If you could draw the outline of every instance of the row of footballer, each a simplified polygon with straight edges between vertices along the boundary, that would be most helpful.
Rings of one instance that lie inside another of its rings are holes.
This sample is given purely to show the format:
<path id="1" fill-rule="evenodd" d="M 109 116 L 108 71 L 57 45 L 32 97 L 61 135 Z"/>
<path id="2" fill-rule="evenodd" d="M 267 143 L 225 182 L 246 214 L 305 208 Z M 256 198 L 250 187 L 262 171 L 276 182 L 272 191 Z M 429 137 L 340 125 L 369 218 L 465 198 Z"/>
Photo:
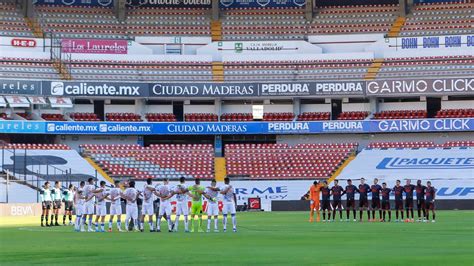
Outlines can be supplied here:
<path id="1" fill-rule="evenodd" d="M 222 212 L 223 216 L 223 231 L 226 233 L 228 213 L 231 217 L 233 233 L 237 231 L 236 214 L 236 201 L 234 191 L 229 178 L 224 178 L 224 186 L 218 187 L 216 180 L 212 180 L 210 186 L 205 187 L 201 185 L 199 179 L 195 179 L 193 185 L 187 187 L 185 178 L 181 177 L 177 186 L 171 186 L 168 179 L 164 178 L 162 183 L 154 184 L 152 179 L 147 179 L 142 191 L 135 188 L 135 181 L 115 181 L 113 188 L 106 188 L 106 181 L 101 181 L 97 187 L 93 178 L 89 178 L 86 182 L 82 181 L 77 188 L 71 184 L 67 190 L 62 190 L 60 181 L 56 181 L 53 188 L 48 181 L 41 187 L 40 196 L 42 204 L 41 226 L 58 226 L 59 211 L 64 200 L 65 210 L 62 223 L 66 225 L 66 217 L 70 218 L 68 223 L 72 226 L 72 217 L 74 208 L 76 216 L 74 224 L 75 232 L 105 232 L 105 215 L 110 214 L 107 231 L 112 232 L 114 219 L 116 216 L 116 229 L 121 232 L 128 230 L 144 231 L 144 223 L 147 216 L 150 232 L 161 232 L 161 222 L 163 218 L 167 221 L 168 232 L 178 232 L 180 216 L 184 216 L 184 232 L 204 232 L 202 226 L 203 198 L 207 199 L 207 232 L 211 232 L 212 218 L 214 222 L 214 232 L 219 232 L 218 225 L 219 210 L 218 205 L 218 198 L 220 194 L 223 204 Z M 171 202 L 173 196 L 176 200 L 176 210 L 175 221 L 171 220 L 172 209 Z M 126 201 L 125 220 L 125 229 L 122 228 L 122 199 Z M 155 197 L 159 200 L 158 218 L 154 223 L 153 218 L 155 214 L 154 205 Z M 141 201 L 141 218 L 138 214 L 138 201 Z M 107 214 L 106 201 L 111 201 L 110 210 Z M 52 208 L 51 221 L 47 222 Z M 188 203 L 191 198 L 191 211 Z M 95 214 L 95 223 L 92 221 Z M 133 222 L 133 226 L 128 225 Z"/>
<path id="2" fill-rule="evenodd" d="M 390 222 L 392 217 L 391 215 L 390 196 L 393 192 L 395 200 L 395 222 L 414 222 L 414 193 L 416 193 L 416 199 L 418 216 L 417 222 L 425 222 L 429 221 L 429 213 L 432 212 L 432 222 L 435 222 L 435 196 L 436 190 L 429 180 L 424 186 L 421 180 L 417 180 L 416 186 L 412 184 L 410 179 L 406 179 L 406 184 L 402 186 L 400 180 L 396 180 L 396 185 L 390 189 L 384 181 L 381 186 L 378 184 L 379 180 L 375 178 L 371 186 L 365 183 L 365 178 L 361 178 L 358 186 L 353 185 L 352 180 L 348 179 L 345 188 L 339 185 L 339 181 L 335 179 L 334 184 L 330 189 L 327 181 L 314 181 L 307 194 L 307 198 L 311 201 L 310 210 L 310 222 L 314 222 L 314 213 L 316 210 L 317 216 L 316 221 L 320 222 L 320 212 L 322 211 L 323 222 L 330 222 L 335 220 L 337 210 L 339 214 L 340 221 L 343 221 L 342 195 L 346 195 L 346 221 L 350 221 L 350 213 L 352 210 L 353 216 L 353 221 L 357 221 L 356 216 L 355 194 L 359 193 L 359 221 L 363 222 L 363 212 L 367 211 L 368 221 L 373 222 L 377 221 L 386 222 Z M 371 205 L 369 209 L 369 193 L 371 193 Z M 406 212 L 406 218 L 404 221 L 404 208 Z M 378 220 L 376 217 L 376 210 L 379 214 Z M 333 199 L 331 205 L 331 195 Z"/>

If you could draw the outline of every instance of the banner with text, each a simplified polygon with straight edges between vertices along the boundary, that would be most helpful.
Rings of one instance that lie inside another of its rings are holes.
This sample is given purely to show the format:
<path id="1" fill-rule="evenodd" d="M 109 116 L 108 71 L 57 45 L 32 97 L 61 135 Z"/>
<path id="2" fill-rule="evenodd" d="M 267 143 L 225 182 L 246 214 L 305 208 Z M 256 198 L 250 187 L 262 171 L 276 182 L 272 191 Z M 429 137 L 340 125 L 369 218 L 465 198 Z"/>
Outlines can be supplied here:
<path id="1" fill-rule="evenodd" d="M 204 8 L 211 8 L 212 4 L 211 0 L 127 0 L 125 4 L 129 7 L 183 7 Z"/>
<path id="2" fill-rule="evenodd" d="M 368 81 L 366 87 L 366 96 L 395 96 L 426 95 L 433 95 L 437 94 L 441 95 L 462 94 L 474 94 L 474 78 L 441 78 L 439 79 L 410 79 L 388 80 L 380 80 Z"/>
<path id="3" fill-rule="evenodd" d="M 108 7 L 112 7 L 113 5 L 113 0 L 33 0 L 33 4 L 42 5 L 56 5 L 77 6 L 89 6 Z"/>
<path id="4" fill-rule="evenodd" d="M 98 54 L 128 54 L 128 40 L 115 40 L 93 39 L 61 39 L 61 46 L 62 52 L 69 53 L 75 53 Z"/>
<path id="5" fill-rule="evenodd" d="M 52 81 L 50 82 L 43 82 L 42 87 L 43 95 L 62 96 L 87 96 L 110 97 L 148 97 L 148 84 L 144 83 L 129 83 L 107 82 L 74 82 Z"/>
<path id="6" fill-rule="evenodd" d="M 454 49 L 465 48 L 474 48 L 474 35 L 451 35 L 447 36 L 435 36 L 413 37 L 407 37 L 389 38 L 389 46 L 397 49 L 408 50 L 419 49 L 429 49 L 450 48 Z"/>
<path id="7" fill-rule="evenodd" d="M 340 133 L 390 133 L 413 132 L 465 132 L 474 131 L 474 118 L 450 118 L 448 119 L 418 119 L 342 121 L 287 122 L 167 122 L 74 122 L 70 121 L 62 122 L 14 121 L 0 121 L 0 130 L 7 133 L 65 134 L 116 135 L 152 135 L 156 134 L 165 135 L 214 135 L 237 134 L 307 134 Z"/>
<path id="8" fill-rule="evenodd" d="M 13 94 L 24 95 L 41 95 L 41 82 L 39 81 L 21 80 L 7 80 L 1 79 L 0 82 L 0 94 L 3 95 Z"/>
<path id="9" fill-rule="evenodd" d="M 249 8 L 270 7 L 301 7 L 305 6 L 307 0 L 220 0 L 220 8 Z"/>

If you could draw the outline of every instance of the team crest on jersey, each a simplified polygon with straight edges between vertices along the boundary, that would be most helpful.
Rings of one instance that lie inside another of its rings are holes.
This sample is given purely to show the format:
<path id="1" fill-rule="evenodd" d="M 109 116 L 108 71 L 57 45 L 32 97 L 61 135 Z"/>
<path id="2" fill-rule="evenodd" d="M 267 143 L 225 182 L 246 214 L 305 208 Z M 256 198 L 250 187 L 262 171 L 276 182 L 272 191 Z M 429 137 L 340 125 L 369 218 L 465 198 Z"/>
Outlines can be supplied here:
<path id="1" fill-rule="evenodd" d="M 234 2 L 234 0 L 220 0 L 220 2 L 223 6 L 227 7 L 232 5 Z"/>
<path id="2" fill-rule="evenodd" d="M 295 5 L 300 6 L 300 7 L 305 5 L 306 1 L 307 0 L 293 0 L 293 2 Z"/>
<path id="3" fill-rule="evenodd" d="M 269 4 L 271 0 L 257 0 L 257 2 L 259 5 L 263 7 Z"/>

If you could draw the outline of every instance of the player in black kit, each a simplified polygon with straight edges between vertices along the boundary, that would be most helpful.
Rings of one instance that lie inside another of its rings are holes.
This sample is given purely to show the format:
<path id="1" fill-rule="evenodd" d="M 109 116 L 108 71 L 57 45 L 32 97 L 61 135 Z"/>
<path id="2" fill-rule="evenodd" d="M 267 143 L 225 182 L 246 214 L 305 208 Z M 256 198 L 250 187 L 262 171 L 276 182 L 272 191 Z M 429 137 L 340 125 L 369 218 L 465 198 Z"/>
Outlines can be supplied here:
<path id="1" fill-rule="evenodd" d="M 415 188 L 417 200 L 417 206 L 418 220 L 416 221 L 421 222 L 423 219 L 424 221 L 426 216 L 425 203 L 425 194 L 426 186 L 422 185 L 422 181 L 421 180 L 417 180 L 417 184 Z M 423 216 L 420 215 L 423 214 Z"/>
<path id="2" fill-rule="evenodd" d="M 333 210 L 333 220 L 335 220 L 336 212 L 338 209 L 340 216 L 339 214 L 341 223 L 342 221 L 342 210 L 341 197 L 344 191 L 342 187 L 338 185 L 338 180 L 334 180 L 334 185 L 331 189 L 331 193 L 333 197 L 333 206 L 332 204 Z"/>
<path id="3" fill-rule="evenodd" d="M 414 222 L 414 218 L 413 203 L 414 202 L 413 197 L 415 186 L 411 184 L 411 180 L 409 179 L 406 180 L 406 185 L 404 186 L 405 198 L 405 207 L 407 220 L 405 221 L 410 222 Z"/>
<path id="4" fill-rule="evenodd" d="M 360 197 L 359 198 L 359 221 L 362 222 L 363 211 L 366 210 L 367 210 L 368 219 L 370 222 L 371 218 L 370 215 L 370 211 L 368 208 L 368 194 L 370 190 L 370 189 L 369 185 L 365 184 L 365 179 L 363 178 L 360 179 L 361 183 L 358 188 Z"/>
<path id="5" fill-rule="evenodd" d="M 378 183 L 378 179 L 376 178 L 374 179 L 374 183 L 371 187 L 372 199 L 372 203 L 371 207 L 372 211 L 372 221 L 376 221 L 375 217 L 375 213 L 377 209 L 379 212 L 379 218 L 381 222 L 382 220 L 382 214 L 380 198 L 380 192 L 382 189 L 382 188 Z"/>
<path id="6" fill-rule="evenodd" d="M 322 196 L 320 197 L 322 198 L 321 203 L 321 208 L 323 215 L 323 222 L 329 222 L 330 220 L 331 214 L 331 210 L 330 201 L 331 191 L 328 186 L 327 181 L 323 181 L 323 187 L 320 189 L 321 193 Z M 326 216 L 327 217 L 327 221 L 326 218 Z"/>
<path id="7" fill-rule="evenodd" d="M 353 211 L 353 215 L 354 223 L 356 220 L 355 199 L 355 193 L 359 191 L 358 190 L 356 186 L 352 184 L 352 180 L 350 179 L 347 180 L 348 185 L 345 188 L 343 195 L 346 194 L 346 214 L 347 220 L 345 221 L 349 221 L 349 215 L 351 209 Z"/>

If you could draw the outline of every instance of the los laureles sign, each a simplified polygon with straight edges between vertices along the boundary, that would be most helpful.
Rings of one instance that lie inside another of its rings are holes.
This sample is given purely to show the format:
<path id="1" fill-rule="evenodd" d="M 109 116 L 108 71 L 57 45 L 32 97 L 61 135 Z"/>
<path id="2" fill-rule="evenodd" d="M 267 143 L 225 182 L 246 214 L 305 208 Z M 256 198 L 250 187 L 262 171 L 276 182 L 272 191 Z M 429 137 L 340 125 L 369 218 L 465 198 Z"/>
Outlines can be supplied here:
<path id="1" fill-rule="evenodd" d="M 128 40 L 110 40 L 88 39 L 63 39 L 61 42 L 62 52 L 69 53 L 76 53 L 99 54 L 127 54 L 128 50 Z"/>

